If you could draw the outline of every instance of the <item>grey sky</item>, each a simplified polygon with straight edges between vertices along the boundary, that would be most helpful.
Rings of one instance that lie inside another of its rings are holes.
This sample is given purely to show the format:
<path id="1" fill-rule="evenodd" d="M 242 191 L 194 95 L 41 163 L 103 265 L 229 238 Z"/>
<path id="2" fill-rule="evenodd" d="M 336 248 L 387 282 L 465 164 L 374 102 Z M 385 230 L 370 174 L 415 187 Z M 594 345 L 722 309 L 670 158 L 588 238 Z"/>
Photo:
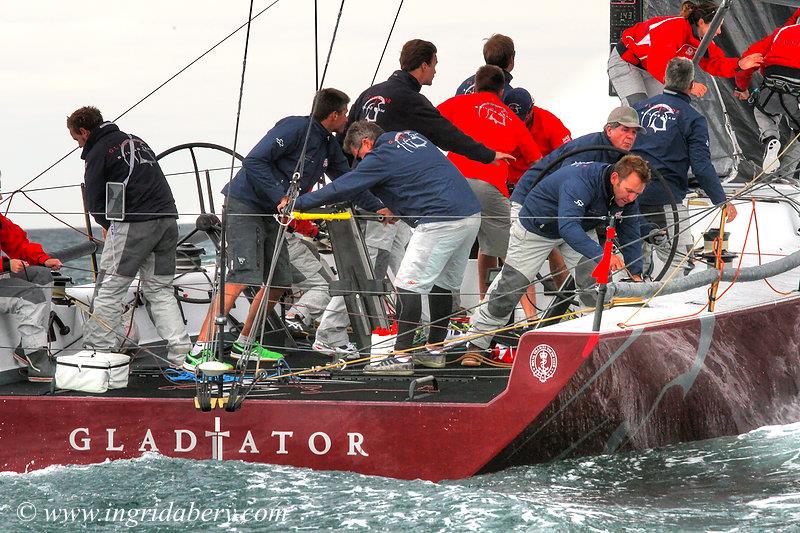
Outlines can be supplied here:
<path id="1" fill-rule="evenodd" d="M 110 120 L 247 19 L 248 0 L 212 1 L 208 0 L 115 2 L 49 0 L 7 5 L 0 24 L 0 46 L 4 52 L 0 61 L 3 134 L 0 150 L 3 192 L 13 191 L 75 146 L 65 127 L 65 116 L 80 105 L 96 105 Z M 406 0 L 377 79 L 381 81 L 397 68 L 400 47 L 406 40 L 419 37 L 433 41 L 439 49 L 439 64 L 433 86 L 422 91 L 435 105 L 451 96 L 460 82 L 482 64 L 482 40 L 494 33 L 505 33 L 515 40 L 517 51 L 514 85 L 529 88 L 539 105 L 557 114 L 576 135 L 598 130 L 614 102 L 607 96 L 608 2 L 596 0 L 563 3 L 531 1 L 436 1 Z M 313 33 L 313 0 L 283 0 L 253 23 L 238 150 L 245 154 L 278 119 L 287 115 L 308 113 L 314 88 Z M 244 35 L 244 30 L 119 121 L 121 129 L 141 135 L 157 152 L 188 141 L 208 141 L 232 147 Z M 347 0 L 325 85 L 342 89 L 354 99 L 370 82 L 399 0 Z M 77 152 L 30 187 L 78 184 L 84 168 Z M 81 211 L 77 188 L 52 192 L 33 192 L 31 196 L 52 211 Z M 324 61 L 340 1 L 320 0 L 320 63 Z M 46 216 L 19 213 L 37 209 L 23 198 L 15 198 L 9 215 L 25 227 L 43 227 L 59 224 Z M 172 183 L 182 211 L 196 211 L 193 188 L 185 183 Z M 82 215 L 64 215 L 72 223 L 81 224 Z M 170 170 L 189 170 L 183 163 L 172 163 Z M 256 0 L 256 12 L 270 3 Z M 221 172 L 214 183 L 227 179 Z"/>

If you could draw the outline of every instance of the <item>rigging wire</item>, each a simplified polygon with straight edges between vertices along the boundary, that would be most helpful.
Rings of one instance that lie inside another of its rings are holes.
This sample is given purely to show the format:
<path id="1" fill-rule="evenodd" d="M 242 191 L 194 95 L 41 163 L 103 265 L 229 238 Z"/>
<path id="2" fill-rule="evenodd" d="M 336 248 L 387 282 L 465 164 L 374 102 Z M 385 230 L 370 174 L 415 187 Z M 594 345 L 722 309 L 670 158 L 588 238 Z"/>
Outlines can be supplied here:
<path id="1" fill-rule="evenodd" d="M 243 56 L 235 126 L 228 184 L 230 186 L 234 177 L 234 168 L 236 164 L 236 151 L 238 144 L 238 140 L 246 70 L 247 58 L 248 57 L 251 25 L 253 18 L 253 8 L 254 0 L 250 0 L 247 27 Z M 228 223 L 228 218 L 226 213 L 227 197 L 223 205 L 220 238 L 219 267 L 215 273 L 218 277 L 217 294 L 219 298 L 219 308 L 220 316 L 224 316 L 225 295 L 226 243 L 226 235 Z M 220 340 L 218 348 L 219 357 L 221 361 L 223 354 L 222 338 L 224 334 L 224 324 L 219 324 L 217 331 Z M 209 327 L 213 332 L 213 326 L 209 320 Z"/>
<path id="2" fill-rule="evenodd" d="M 281 0 L 275 0 L 263 9 L 254 15 L 247 21 L 232 31 L 219 41 L 179 70 L 132 105 L 127 108 L 110 122 L 115 122 L 137 107 L 161 89 L 179 76 L 245 27 L 249 27 L 250 23 L 277 4 Z M 76 151 L 80 147 L 75 147 L 63 156 L 32 178 L 19 188 L 19 190 L 25 189 L 29 185 L 48 172 Z"/>
<path id="3" fill-rule="evenodd" d="M 381 65 L 383 60 L 395 27 L 397 21 L 404 2 L 404 0 L 401 0 L 398 7 L 394 20 L 392 24 L 384 46 L 377 65 L 370 86 L 374 85 Z"/>
<path id="4" fill-rule="evenodd" d="M 315 90 L 317 91 L 321 88 L 320 84 L 319 73 L 319 66 L 318 43 L 318 0 L 314 0 L 314 45 L 315 67 Z"/>

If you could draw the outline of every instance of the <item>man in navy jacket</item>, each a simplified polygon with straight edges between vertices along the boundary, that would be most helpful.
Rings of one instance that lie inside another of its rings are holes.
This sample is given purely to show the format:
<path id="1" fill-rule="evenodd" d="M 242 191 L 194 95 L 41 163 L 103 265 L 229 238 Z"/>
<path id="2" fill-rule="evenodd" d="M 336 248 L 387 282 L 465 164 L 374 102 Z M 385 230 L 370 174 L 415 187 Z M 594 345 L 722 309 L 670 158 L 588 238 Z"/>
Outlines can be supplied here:
<path id="1" fill-rule="evenodd" d="M 168 344 L 167 358 L 172 366 L 181 366 L 191 342 L 173 291 L 178 234 L 176 205 L 171 190 L 151 148 L 139 137 L 121 131 L 114 123 L 105 122 L 98 108 L 87 106 L 74 111 L 66 121 L 70 135 L 82 148 L 81 157 L 86 163 L 85 172 L 88 206 L 95 219 L 103 228 L 105 243 L 92 302 L 91 319 L 85 323 L 83 342 L 85 346 L 100 351 L 114 351 L 125 343 L 118 331 L 122 328 L 123 300 L 134 278 L 138 276 L 158 333 Z M 124 183 L 124 204 L 121 218 L 110 222 L 105 215 L 106 187 L 108 183 Z"/>
<path id="2" fill-rule="evenodd" d="M 525 198 L 519 218 L 512 222 L 511 236 L 506 262 L 490 287 L 484 300 L 471 319 L 470 335 L 477 335 L 469 343 L 467 353 L 462 361 L 463 366 L 475 366 L 480 359 L 480 351 L 488 349 L 495 330 L 506 325 L 519 299 L 533 280 L 551 250 L 558 247 L 570 270 L 584 262 L 598 263 L 604 251 L 594 239 L 595 229 L 606 225 L 608 217 L 619 216 L 620 220 L 616 227 L 624 260 L 617 255 L 612 255 L 610 265 L 612 270 L 628 269 L 633 279 L 639 280 L 642 268 L 638 209 L 635 201 L 650 180 L 650 171 L 645 161 L 637 156 L 627 155 L 613 165 L 601 163 L 580 163 L 562 168 L 544 178 Z M 589 285 L 579 278 L 579 285 Z"/>
<path id="3" fill-rule="evenodd" d="M 399 131 L 410 130 L 418 132 L 444 151 L 451 151 L 482 163 L 490 163 L 497 159 L 510 159 L 509 155 L 496 153 L 465 134 L 444 117 L 420 91 L 423 85 L 431 85 L 436 72 L 436 67 L 438 62 L 435 45 L 427 41 L 416 39 L 406 42 L 401 52 L 400 61 L 401 69 L 394 72 L 388 80 L 368 88 L 356 99 L 351 108 L 348 121 L 348 127 L 356 121 L 363 120 L 376 123 L 385 131 Z"/>
<path id="4" fill-rule="evenodd" d="M 554 161 L 563 155 L 580 148 L 591 146 L 599 146 L 619 148 L 626 151 L 631 149 L 638 135 L 642 131 L 637 114 L 633 108 L 623 106 L 612 109 L 602 131 L 588 134 L 572 140 L 562 145 L 538 161 L 521 176 L 511 195 L 511 218 L 517 218 L 522 204 L 530 191 L 541 178 L 541 173 Z M 600 149 L 584 152 L 568 157 L 553 169 L 553 171 L 578 162 L 590 162 L 615 163 L 624 155 L 616 150 L 604 150 Z M 567 277 L 566 268 L 563 259 L 557 250 L 553 250 L 549 258 L 550 271 L 558 286 L 562 285 Z"/>
<path id="5" fill-rule="evenodd" d="M 345 150 L 362 161 L 355 169 L 322 188 L 298 198 L 294 206 L 297 211 L 350 199 L 369 189 L 391 212 L 416 228 L 395 278 L 399 299 L 398 330 L 394 356 L 368 365 L 364 372 L 377 374 L 410 375 L 413 371 L 413 363 L 406 353 L 412 345 L 414 331 L 418 328 L 421 315 L 421 295 L 428 295 L 431 321 L 428 343 L 433 350 L 424 350 L 413 357 L 416 362 L 436 368 L 444 367 L 445 359 L 439 349 L 446 336 L 454 291 L 460 288 L 471 248 L 480 226 L 480 204 L 463 176 L 429 139 L 414 131 L 384 132 L 377 124 L 360 120 L 351 126 L 345 139 Z"/>
<path id="6" fill-rule="evenodd" d="M 328 88 L 316 92 L 312 116 L 290 116 L 279 121 L 248 154 L 233 180 L 222 190 L 226 197 L 225 211 L 230 223 L 236 229 L 227 233 L 227 274 L 224 306 L 226 314 L 246 286 L 262 286 L 252 303 L 239 339 L 234 343 L 233 352 L 241 354 L 247 351 L 264 360 L 280 359 L 280 355 L 264 348 L 250 336 L 254 319 L 265 293 L 263 285 L 267 280 L 274 251 L 280 249 L 268 293 L 267 313 L 273 308 L 275 303 L 292 283 L 291 266 L 285 242 L 277 242 L 279 226 L 273 215 L 278 213 L 277 206 L 287 194 L 293 174 L 300 158 L 310 122 L 310 127 L 302 171 L 297 185 L 300 194 L 307 192 L 325 173 L 334 179 L 349 170 L 349 165 L 333 132 L 341 132 L 346 122 L 349 97 L 341 91 Z M 213 355 L 212 344 L 214 338 L 213 320 L 219 308 L 219 302 L 212 302 L 199 336 L 183 367 L 193 371 L 195 366 Z M 365 198 L 365 208 L 374 207 L 378 200 L 370 199 L 366 194 L 359 198 Z"/>
<path id="7" fill-rule="evenodd" d="M 693 245 L 687 206 L 682 203 L 689 189 L 688 174 L 690 166 L 697 181 L 715 205 L 725 204 L 727 200 L 718 176 L 711 161 L 707 120 L 691 106 L 690 92 L 694 77 L 694 66 L 689 59 L 677 57 L 669 61 L 665 74 L 665 88 L 663 93 L 638 103 L 634 106 L 647 133 L 638 137 L 634 145 L 633 152 L 643 157 L 653 169 L 660 173 L 678 204 L 679 230 L 678 236 L 679 248 L 672 261 L 673 269 L 686 262 L 685 257 Z M 656 180 L 639 199 L 641 211 L 651 223 L 667 231 L 671 238 L 675 234 L 670 199 L 661 182 Z M 663 262 L 667 260 L 671 241 L 665 241 L 655 249 Z M 732 221 L 736 215 L 736 208 L 731 204 L 727 204 L 727 221 Z M 645 249 L 645 261 L 649 262 L 650 251 Z"/>
<path id="8" fill-rule="evenodd" d="M 503 72 L 505 82 L 504 87 L 503 102 L 508 104 L 507 97 L 512 88 L 510 84 L 513 78 L 510 71 L 514 69 L 515 59 L 515 48 L 513 40 L 509 37 L 501 34 L 493 34 L 485 43 L 483 49 L 483 53 L 485 64 L 499 67 Z M 475 92 L 475 81 L 476 75 L 474 73 L 462 82 L 456 91 L 456 96 Z"/>
<path id="9" fill-rule="evenodd" d="M 639 133 L 643 131 L 637 114 L 633 108 L 622 106 L 612 110 L 602 131 L 588 134 L 569 141 L 538 161 L 526 172 L 520 178 L 511 196 L 512 204 L 521 205 L 532 188 L 540 179 L 541 172 L 554 161 L 563 155 L 577 149 L 590 146 L 602 146 L 613 147 L 628 151 L 633 147 Z M 567 158 L 553 170 L 567 166 L 577 162 L 592 162 L 615 163 L 624 155 L 615 150 L 601 150 L 583 152 Z"/>

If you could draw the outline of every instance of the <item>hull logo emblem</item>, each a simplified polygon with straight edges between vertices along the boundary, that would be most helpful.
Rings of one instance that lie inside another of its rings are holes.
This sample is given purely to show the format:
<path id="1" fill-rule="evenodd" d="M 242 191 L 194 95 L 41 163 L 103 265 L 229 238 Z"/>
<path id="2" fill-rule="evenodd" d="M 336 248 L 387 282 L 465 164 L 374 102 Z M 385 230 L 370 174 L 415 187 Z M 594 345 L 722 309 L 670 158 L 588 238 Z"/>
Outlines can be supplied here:
<path id="1" fill-rule="evenodd" d="M 530 358 L 530 367 L 533 374 L 539 381 L 543 383 L 552 378 L 556 371 L 558 362 L 557 355 L 554 349 L 549 344 L 540 344 L 533 349 Z"/>

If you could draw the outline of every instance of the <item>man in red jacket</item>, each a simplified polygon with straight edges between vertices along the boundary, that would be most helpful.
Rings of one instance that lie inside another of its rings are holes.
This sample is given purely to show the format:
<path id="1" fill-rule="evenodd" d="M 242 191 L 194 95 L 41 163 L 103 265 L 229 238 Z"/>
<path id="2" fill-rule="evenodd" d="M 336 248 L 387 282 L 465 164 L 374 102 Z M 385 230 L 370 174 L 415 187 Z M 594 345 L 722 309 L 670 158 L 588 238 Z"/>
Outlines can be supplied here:
<path id="1" fill-rule="evenodd" d="M 486 65 L 479 68 L 475 77 L 475 92 L 452 97 L 438 106 L 439 112 L 462 131 L 477 141 L 498 152 L 509 153 L 517 151 L 528 165 L 542 157 L 524 123 L 502 101 L 505 79 L 503 72 L 498 66 Z M 448 158 L 468 180 L 471 188 L 481 203 L 483 217 L 478 235 L 479 249 L 478 264 L 479 290 L 482 298 L 487 287 L 486 276 L 489 269 L 497 266 L 497 258 L 504 258 L 508 247 L 510 223 L 510 205 L 507 185 L 508 165 L 504 160 L 494 164 L 482 164 L 450 151 Z"/>
<path id="2" fill-rule="evenodd" d="M 637 102 L 660 94 L 664 88 L 664 75 L 667 64 L 673 57 L 693 58 L 701 40 L 706 35 L 718 7 L 716 1 L 704 0 L 693 6 L 684 3 L 680 16 L 668 17 L 656 17 L 637 24 L 625 30 L 616 46 L 611 52 L 608 63 L 609 78 L 623 105 L 631 106 Z M 745 54 L 741 59 L 727 57 L 717 45 L 711 42 L 705 55 L 699 62 L 699 66 L 710 75 L 732 78 L 739 69 L 747 69 L 759 66 L 763 57 L 759 54 Z M 691 91 L 692 96 L 702 97 L 707 90 L 704 84 L 695 82 Z M 718 29 L 714 37 L 722 30 Z"/>
<path id="3" fill-rule="evenodd" d="M 764 55 L 764 61 L 759 70 L 764 78 L 762 85 L 753 95 L 755 100 L 754 117 L 758 125 L 761 141 L 764 146 L 764 158 L 762 166 L 765 172 L 776 172 L 780 166 L 778 155 L 781 149 L 779 125 L 784 115 L 793 131 L 800 131 L 800 23 L 800 8 L 785 23 L 763 39 L 751 45 L 745 54 L 759 53 Z M 735 96 L 743 100 L 750 98 L 749 86 L 756 68 L 737 72 Z"/>
<path id="4" fill-rule="evenodd" d="M 45 252 L 40 244 L 30 242 L 22 229 L 7 218 L 0 214 L 0 250 L 3 254 L 0 263 L 0 312 L 10 315 L 17 323 L 17 330 L 20 335 L 20 347 L 13 352 L 15 359 L 28 368 L 28 380 L 34 382 L 51 382 L 54 372 L 54 365 L 47 349 L 47 332 L 51 307 L 49 290 L 52 285 L 51 269 L 58 270 L 62 265 L 58 259 L 52 258 Z"/>

